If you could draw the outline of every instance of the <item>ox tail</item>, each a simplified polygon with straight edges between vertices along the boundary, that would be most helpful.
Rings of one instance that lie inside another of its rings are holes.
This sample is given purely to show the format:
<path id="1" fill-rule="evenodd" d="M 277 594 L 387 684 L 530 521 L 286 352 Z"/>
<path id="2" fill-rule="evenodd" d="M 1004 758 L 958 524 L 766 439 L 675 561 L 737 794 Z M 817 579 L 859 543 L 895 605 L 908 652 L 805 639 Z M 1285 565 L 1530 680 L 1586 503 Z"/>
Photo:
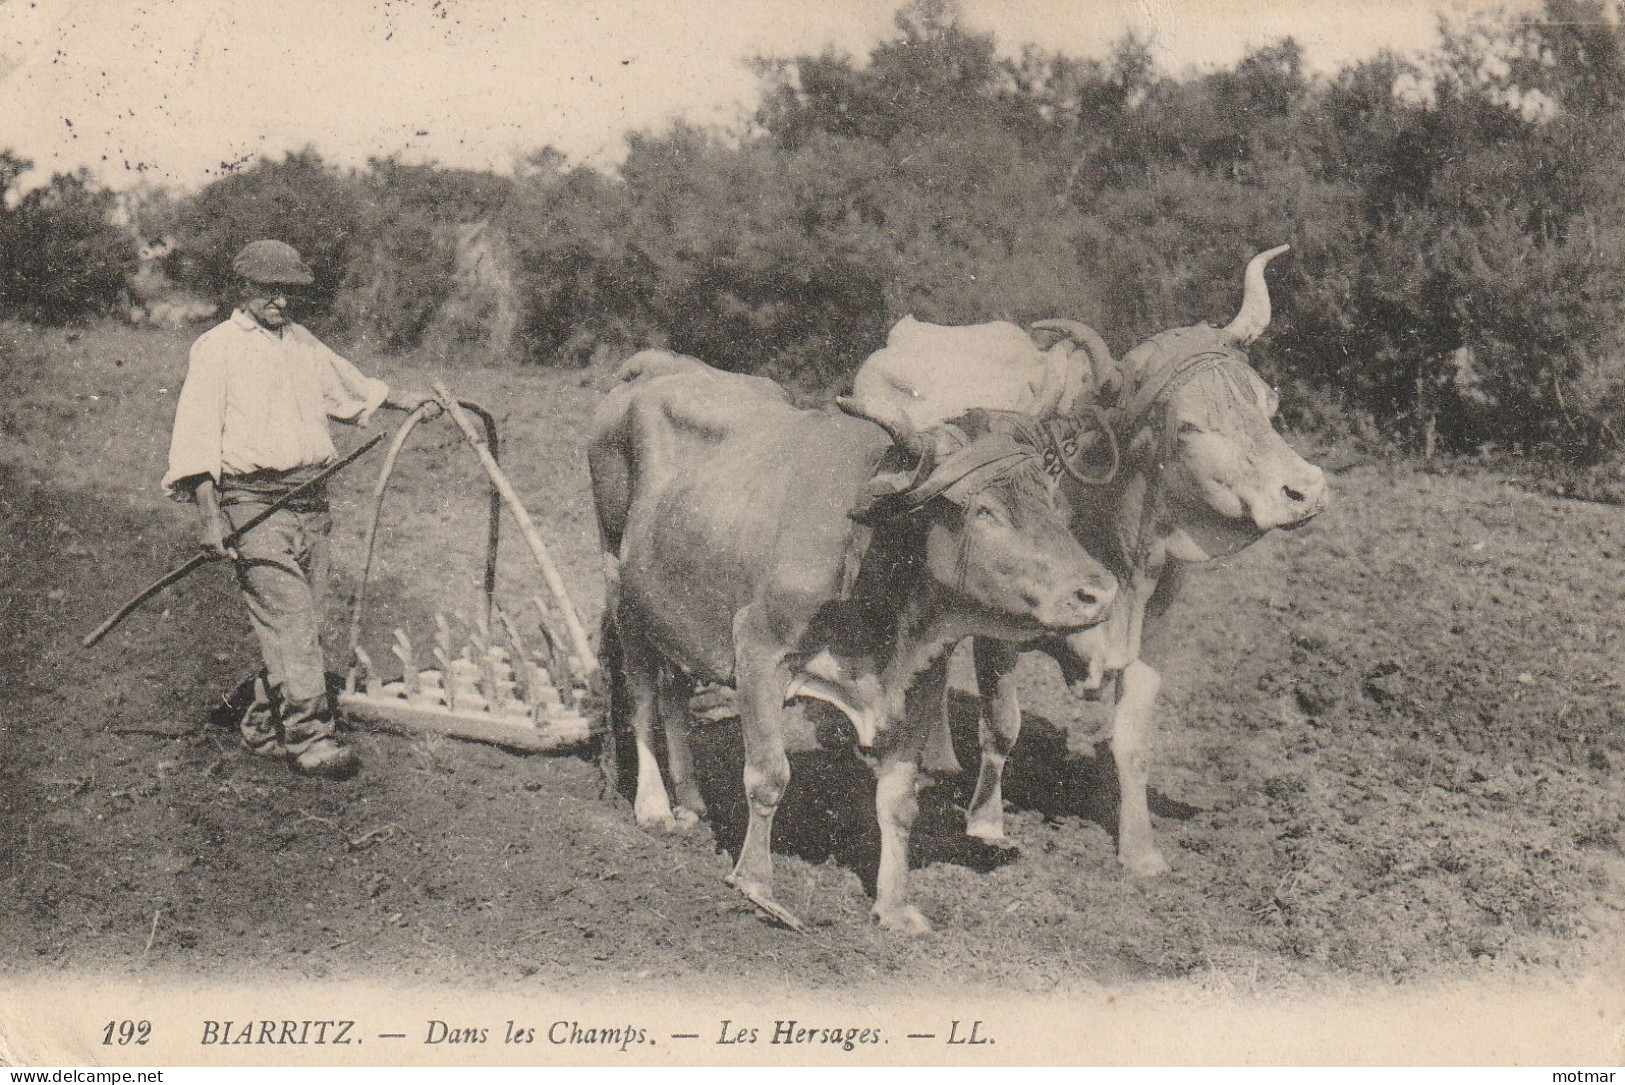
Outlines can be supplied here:
<path id="1" fill-rule="evenodd" d="M 646 349 L 636 353 L 620 366 L 616 374 L 617 382 L 630 383 L 644 378 L 709 368 L 699 359 L 658 349 Z"/>
<path id="2" fill-rule="evenodd" d="M 600 625 L 599 656 L 604 682 L 606 725 L 601 735 L 599 750 L 599 768 L 603 778 L 603 797 L 613 799 L 617 794 L 624 797 L 631 794 L 635 786 L 635 754 L 633 750 L 629 713 L 630 703 L 625 683 L 621 643 L 613 605 L 605 605 Z"/>

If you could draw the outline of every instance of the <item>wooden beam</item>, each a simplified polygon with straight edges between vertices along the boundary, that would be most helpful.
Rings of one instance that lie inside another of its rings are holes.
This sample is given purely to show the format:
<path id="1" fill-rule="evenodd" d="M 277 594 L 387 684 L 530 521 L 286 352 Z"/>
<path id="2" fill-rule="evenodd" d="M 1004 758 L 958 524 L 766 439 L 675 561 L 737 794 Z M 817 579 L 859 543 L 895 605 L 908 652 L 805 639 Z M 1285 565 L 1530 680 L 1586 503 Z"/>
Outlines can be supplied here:
<path id="1" fill-rule="evenodd" d="M 597 669 L 597 658 L 568 593 L 566 586 L 541 537 L 511 482 L 496 461 L 484 439 L 457 401 L 442 384 L 434 383 L 433 388 L 441 404 L 471 444 L 490 478 L 509 507 L 561 611 L 583 670 L 583 678 L 590 677 Z"/>
<path id="2" fill-rule="evenodd" d="M 591 738 L 593 729 L 590 719 L 574 714 L 552 719 L 538 726 L 525 719 L 508 720 L 488 713 L 462 712 L 430 704 L 413 703 L 397 698 L 372 697 L 349 693 L 339 695 L 339 704 L 347 718 L 366 721 L 388 730 L 411 733 L 436 732 L 524 751 L 541 752 L 582 745 Z"/>

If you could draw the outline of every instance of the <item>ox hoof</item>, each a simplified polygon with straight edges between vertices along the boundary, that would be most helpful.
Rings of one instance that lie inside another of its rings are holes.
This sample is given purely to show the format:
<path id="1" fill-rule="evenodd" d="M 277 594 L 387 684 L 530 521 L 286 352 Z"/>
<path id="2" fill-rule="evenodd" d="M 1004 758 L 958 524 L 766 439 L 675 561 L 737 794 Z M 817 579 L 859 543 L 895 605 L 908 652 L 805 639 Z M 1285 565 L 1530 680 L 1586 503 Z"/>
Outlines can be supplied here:
<path id="1" fill-rule="evenodd" d="M 910 905 L 883 908 L 878 905 L 872 910 L 872 917 L 882 929 L 907 935 L 920 935 L 931 932 L 931 926 L 917 907 Z"/>
<path id="2" fill-rule="evenodd" d="M 1168 871 L 1169 865 L 1158 851 L 1152 849 L 1135 855 L 1120 855 L 1120 861 L 1130 875 L 1141 878 L 1158 876 Z"/>
<path id="3" fill-rule="evenodd" d="M 672 813 L 673 831 L 686 834 L 697 828 L 704 812 L 698 812 L 679 805 Z"/>
<path id="4" fill-rule="evenodd" d="M 744 896 L 764 918 L 802 934 L 808 934 L 806 926 L 792 913 L 777 902 L 768 890 L 758 882 L 737 878 L 731 874 L 725 881 Z"/>
<path id="5" fill-rule="evenodd" d="M 668 833 L 675 833 L 678 829 L 678 821 L 668 803 L 640 803 L 635 804 L 634 812 L 637 824 L 645 830 L 658 830 Z"/>
<path id="6" fill-rule="evenodd" d="M 1005 834 L 1002 818 L 998 820 L 968 821 L 965 829 L 967 836 L 989 846 L 1009 851 L 1017 850 L 1017 844 Z"/>
<path id="7" fill-rule="evenodd" d="M 686 819 L 690 822 L 703 819 L 707 816 L 708 810 L 707 805 L 696 789 L 690 789 L 690 793 L 685 794 L 683 789 L 679 789 L 676 798 L 675 816 L 681 819 Z"/>
<path id="8" fill-rule="evenodd" d="M 668 815 L 664 817 L 646 816 L 639 816 L 636 821 L 640 828 L 652 832 L 659 832 L 670 835 L 676 835 L 683 829 L 675 815 Z"/>

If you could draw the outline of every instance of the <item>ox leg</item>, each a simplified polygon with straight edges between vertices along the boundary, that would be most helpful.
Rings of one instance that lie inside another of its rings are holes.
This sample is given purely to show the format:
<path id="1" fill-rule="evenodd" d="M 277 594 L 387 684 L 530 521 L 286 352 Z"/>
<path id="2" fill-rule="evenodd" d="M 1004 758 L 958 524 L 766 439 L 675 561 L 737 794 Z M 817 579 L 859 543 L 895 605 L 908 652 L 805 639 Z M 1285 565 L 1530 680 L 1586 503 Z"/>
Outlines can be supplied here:
<path id="1" fill-rule="evenodd" d="M 944 710 L 931 728 L 921 757 L 921 767 L 932 776 L 947 776 L 958 775 L 964 771 L 953 748 L 946 711 Z"/>
<path id="2" fill-rule="evenodd" d="M 981 701 L 979 728 L 981 761 L 976 788 L 967 811 L 967 835 L 992 843 L 1005 842 L 1002 777 L 1008 755 L 1019 737 L 1021 717 L 1014 675 L 1019 655 L 1015 647 L 1003 642 L 979 638 L 973 643 L 976 679 Z"/>
<path id="3" fill-rule="evenodd" d="M 784 696 L 790 677 L 784 652 L 760 626 L 749 607 L 735 621 L 736 687 L 744 740 L 745 760 L 743 778 L 749 813 L 746 834 L 735 866 L 725 881 L 771 917 L 797 930 L 804 929 L 798 920 L 773 899 L 771 840 L 774 817 L 790 781 L 790 767 L 786 754 L 781 716 Z"/>
<path id="4" fill-rule="evenodd" d="M 659 657 L 642 637 L 623 628 L 621 632 L 622 662 L 627 694 L 631 704 L 631 722 L 635 738 L 637 762 L 637 776 L 634 811 L 637 822 L 642 827 L 675 831 L 676 825 L 653 746 L 653 733 L 658 714 L 663 667 Z"/>
<path id="5" fill-rule="evenodd" d="M 1148 776 L 1146 740 L 1160 683 L 1159 673 L 1142 661 L 1134 660 L 1119 677 L 1118 699 L 1113 722 L 1112 747 L 1120 789 L 1118 854 L 1121 863 L 1135 876 L 1151 876 L 1167 871 L 1167 864 L 1155 845 L 1147 802 Z"/>
<path id="6" fill-rule="evenodd" d="M 964 770 L 953 748 L 946 703 L 946 669 L 944 665 L 943 680 L 927 688 L 924 684 L 930 676 L 923 677 L 916 689 L 922 698 L 920 710 L 928 728 L 920 763 L 925 772 L 933 776 L 949 776 L 961 774 Z"/>
<path id="7" fill-rule="evenodd" d="M 873 916 L 882 928 L 908 934 L 929 932 L 930 924 L 909 898 L 908 853 L 911 830 L 917 816 L 920 757 L 930 729 L 939 725 L 946 683 L 947 659 L 945 655 L 920 676 L 901 718 L 895 722 L 894 739 L 881 754 L 876 765 L 876 814 L 882 836 Z"/>
<path id="8" fill-rule="evenodd" d="M 659 714 L 665 733 L 668 755 L 668 771 L 677 805 L 673 812 L 676 825 L 681 830 L 692 828 L 707 812 L 706 805 L 699 792 L 695 777 L 690 739 L 691 720 L 687 696 L 688 683 L 668 671 L 662 674 L 659 693 Z"/>
<path id="9" fill-rule="evenodd" d="M 911 830 L 918 812 L 917 788 L 919 751 L 893 748 L 882 756 L 876 768 L 876 810 L 881 832 L 881 846 L 873 917 L 882 928 L 908 934 L 924 933 L 930 930 L 930 924 L 908 898 L 908 849 Z"/>

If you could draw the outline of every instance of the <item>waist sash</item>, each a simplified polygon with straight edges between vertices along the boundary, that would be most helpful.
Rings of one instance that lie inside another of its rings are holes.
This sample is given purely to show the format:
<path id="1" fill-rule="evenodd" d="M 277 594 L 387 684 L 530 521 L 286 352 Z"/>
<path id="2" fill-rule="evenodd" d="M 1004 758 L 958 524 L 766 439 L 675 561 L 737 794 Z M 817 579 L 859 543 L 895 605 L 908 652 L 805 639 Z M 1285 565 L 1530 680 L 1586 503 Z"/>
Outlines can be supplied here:
<path id="1" fill-rule="evenodd" d="M 320 474 L 327 465 L 318 464 L 281 471 L 265 469 L 245 474 L 229 474 L 222 476 L 219 486 L 220 502 L 222 506 L 250 503 L 268 504 L 279 499 Z M 285 506 L 290 510 L 298 512 L 324 512 L 328 510 L 328 486 L 324 483 L 313 487 Z"/>

